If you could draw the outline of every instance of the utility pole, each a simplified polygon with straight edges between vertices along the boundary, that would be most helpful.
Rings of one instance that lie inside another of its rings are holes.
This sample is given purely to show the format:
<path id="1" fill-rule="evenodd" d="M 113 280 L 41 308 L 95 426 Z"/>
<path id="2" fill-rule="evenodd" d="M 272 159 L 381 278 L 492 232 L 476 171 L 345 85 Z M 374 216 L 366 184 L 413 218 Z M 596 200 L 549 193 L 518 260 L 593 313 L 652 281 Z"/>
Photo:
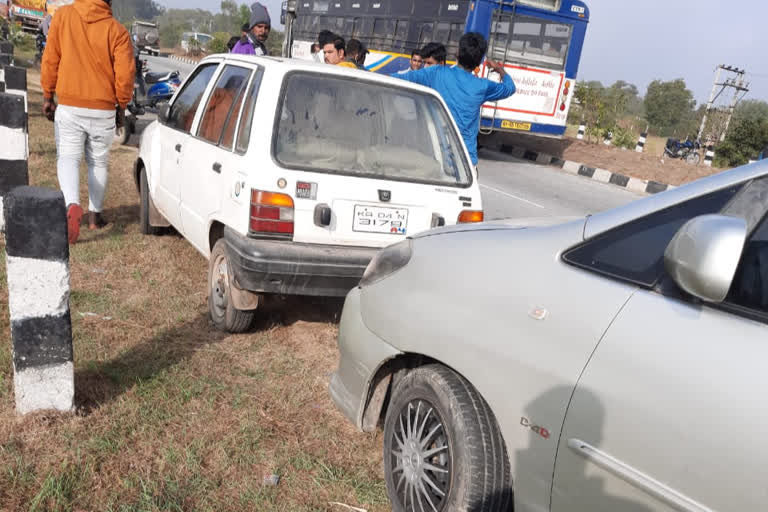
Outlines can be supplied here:
<path id="1" fill-rule="evenodd" d="M 749 90 L 749 83 L 744 81 L 745 70 L 728 65 L 721 65 L 716 68 L 713 86 L 702 121 L 697 137 L 698 141 L 702 139 L 708 117 L 712 111 L 728 113 L 727 115 L 724 128 L 717 138 L 721 141 L 725 138 L 734 110 L 739 101 L 744 97 Z M 726 89 L 733 89 L 733 94 L 730 102 L 728 106 L 716 107 L 715 104 L 717 100 Z M 736 75 L 725 79 L 721 83 L 720 78 L 722 71 Z"/>

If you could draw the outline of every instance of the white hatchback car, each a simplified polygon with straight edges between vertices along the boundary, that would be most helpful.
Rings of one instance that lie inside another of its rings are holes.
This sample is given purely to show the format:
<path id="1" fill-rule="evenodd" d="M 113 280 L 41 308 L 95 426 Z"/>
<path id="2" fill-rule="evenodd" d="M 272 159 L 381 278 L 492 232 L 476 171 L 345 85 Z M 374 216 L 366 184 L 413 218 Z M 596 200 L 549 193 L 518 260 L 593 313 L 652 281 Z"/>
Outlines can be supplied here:
<path id="1" fill-rule="evenodd" d="M 376 74 L 309 62 L 231 55 L 214 55 L 203 60 L 143 134 L 134 173 L 141 200 L 140 221 L 142 233 L 155 233 L 158 227 L 172 225 L 209 260 L 209 310 L 216 326 L 231 333 L 248 329 L 263 294 L 343 296 L 358 283 L 368 263 L 378 249 L 437 226 L 482 221 L 483 215 L 477 177 L 457 128 L 440 96 L 432 90 Z"/>

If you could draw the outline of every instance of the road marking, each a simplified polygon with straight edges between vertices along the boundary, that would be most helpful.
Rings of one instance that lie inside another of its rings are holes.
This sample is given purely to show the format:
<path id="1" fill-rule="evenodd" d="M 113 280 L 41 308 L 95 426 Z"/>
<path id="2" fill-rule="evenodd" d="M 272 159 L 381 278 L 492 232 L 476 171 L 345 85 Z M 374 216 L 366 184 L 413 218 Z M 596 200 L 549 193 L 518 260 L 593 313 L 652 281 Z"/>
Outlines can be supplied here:
<path id="1" fill-rule="evenodd" d="M 492 191 L 497 193 L 517 200 L 545 210 L 545 207 L 539 204 L 500 190 L 480 183 L 480 187 L 485 188 Z"/>

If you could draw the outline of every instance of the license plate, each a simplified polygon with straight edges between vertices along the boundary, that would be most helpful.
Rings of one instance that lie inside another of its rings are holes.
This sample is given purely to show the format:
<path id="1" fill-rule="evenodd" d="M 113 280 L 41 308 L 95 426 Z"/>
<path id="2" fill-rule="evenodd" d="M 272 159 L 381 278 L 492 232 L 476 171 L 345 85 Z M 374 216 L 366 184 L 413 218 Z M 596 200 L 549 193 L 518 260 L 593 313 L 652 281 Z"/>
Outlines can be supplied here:
<path id="1" fill-rule="evenodd" d="M 398 234 L 406 235 L 408 215 L 408 210 L 404 208 L 383 207 L 360 205 L 355 205 L 354 210 L 353 231 L 358 232 Z"/>
<path id="2" fill-rule="evenodd" d="M 505 120 L 502 120 L 501 125 L 502 128 L 526 131 L 531 131 L 531 127 L 532 127 L 531 123 L 524 123 Z"/>

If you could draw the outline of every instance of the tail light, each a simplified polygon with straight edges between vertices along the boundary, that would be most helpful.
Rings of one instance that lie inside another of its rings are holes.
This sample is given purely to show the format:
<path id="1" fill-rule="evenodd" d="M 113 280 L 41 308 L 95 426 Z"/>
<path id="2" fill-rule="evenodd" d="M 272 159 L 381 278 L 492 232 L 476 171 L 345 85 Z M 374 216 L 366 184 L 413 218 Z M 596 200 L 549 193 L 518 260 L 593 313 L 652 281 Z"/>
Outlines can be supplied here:
<path id="1" fill-rule="evenodd" d="M 258 234 L 272 234 L 290 237 L 294 234 L 294 203 L 292 198 L 286 194 L 269 192 L 251 189 L 250 217 L 249 228 L 251 235 Z"/>
<path id="2" fill-rule="evenodd" d="M 484 218 L 484 212 L 481 210 L 463 210 L 460 214 L 458 218 L 457 223 L 472 223 L 483 222 Z"/>

